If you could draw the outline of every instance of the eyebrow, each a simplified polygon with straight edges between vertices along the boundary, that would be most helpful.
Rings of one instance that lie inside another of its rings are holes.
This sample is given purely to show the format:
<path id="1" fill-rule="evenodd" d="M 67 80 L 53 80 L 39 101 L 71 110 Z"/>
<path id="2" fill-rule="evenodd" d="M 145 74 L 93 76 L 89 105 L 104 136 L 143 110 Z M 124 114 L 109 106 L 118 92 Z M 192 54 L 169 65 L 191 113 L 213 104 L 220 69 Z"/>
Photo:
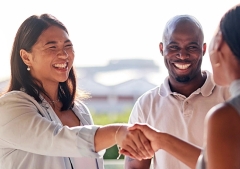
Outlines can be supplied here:
<path id="1" fill-rule="evenodd" d="M 200 45 L 196 42 L 191 42 L 189 43 L 187 44 L 189 45 Z M 177 44 L 178 45 L 180 43 L 174 42 L 176 41 L 172 41 L 167 45 Z"/>
<path id="2" fill-rule="evenodd" d="M 56 44 L 58 42 L 56 41 L 50 41 L 48 42 L 47 42 L 44 46 L 51 44 Z M 71 42 L 69 39 L 65 41 L 63 42 L 65 43 Z"/>
<path id="3" fill-rule="evenodd" d="M 180 44 L 176 42 L 174 42 L 176 41 L 172 41 L 167 45 L 172 44 Z"/>
<path id="4" fill-rule="evenodd" d="M 191 44 L 195 45 L 199 45 L 199 43 L 195 42 L 191 42 L 188 44 L 190 44 L 193 45 Z"/>

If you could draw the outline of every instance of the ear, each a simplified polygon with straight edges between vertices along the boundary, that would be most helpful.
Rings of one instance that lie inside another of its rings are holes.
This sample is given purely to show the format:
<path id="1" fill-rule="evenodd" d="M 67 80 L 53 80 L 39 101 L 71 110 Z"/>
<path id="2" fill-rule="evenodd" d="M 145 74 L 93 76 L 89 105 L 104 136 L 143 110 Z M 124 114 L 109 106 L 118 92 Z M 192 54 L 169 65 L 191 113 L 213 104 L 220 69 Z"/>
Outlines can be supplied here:
<path id="1" fill-rule="evenodd" d="M 221 61 L 223 57 L 222 51 L 221 49 L 223 45 L 224 42 L 223 39 L 221 31 L 219 30 L 216 35 L 215 35 L 211 41 L 209 49 L 209 53 L 211 62 L 213 67 L 219 67 L 221 65 Z"/>
<path id="2" fill-rule="evenodd" d="M 21 49 L 20 51 L 20 55 L 23 61 L 28 67 L 32 65 L 31 64 L 30 58 L 31 56 L 29 55 L 31 54 L 26 51 L 27 50 Z"/>
<path id="3" fill-rule="evenodd" d="M 203 45 L 203 57 L 205 55 L 207 46 L 205 42 Z"/>
<path id="4" fill-rule="evenodd" d="M 163 44 L 164 43 L 160 42 L 159 47 L 161 55 L 163 56 Z"/>
<path id="5" fill-rule="evenodd" d="M 216 52 L 220 51 L 221 49 L 221 45 L 222 47 L 223 41 L 222 32 L 219 30 L 213 38 L 210 44 L 209 49 L 209 53 Z"/>

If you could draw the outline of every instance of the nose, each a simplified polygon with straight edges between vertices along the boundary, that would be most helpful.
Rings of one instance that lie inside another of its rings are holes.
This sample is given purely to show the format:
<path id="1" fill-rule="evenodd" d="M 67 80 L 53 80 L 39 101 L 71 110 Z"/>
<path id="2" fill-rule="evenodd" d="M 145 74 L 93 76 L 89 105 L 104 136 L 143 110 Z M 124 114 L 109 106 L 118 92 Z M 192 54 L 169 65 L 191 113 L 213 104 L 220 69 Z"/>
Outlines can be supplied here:
<path id="1" fill-rule="evenodd" d="M 63 49 L 59 51 L 58 56 L 60 58 L 64 59 L 68 58 L 68 54 L 65 49 Z"/>
<path id="2" fill-rule="evenodd" d="M 177 59 L 178 58 L 182 60 L 183 60 L 190 57 L 189 53 L 184 49 L 182 49 L 177 53 L 176 57 L 177 55 Z"/>

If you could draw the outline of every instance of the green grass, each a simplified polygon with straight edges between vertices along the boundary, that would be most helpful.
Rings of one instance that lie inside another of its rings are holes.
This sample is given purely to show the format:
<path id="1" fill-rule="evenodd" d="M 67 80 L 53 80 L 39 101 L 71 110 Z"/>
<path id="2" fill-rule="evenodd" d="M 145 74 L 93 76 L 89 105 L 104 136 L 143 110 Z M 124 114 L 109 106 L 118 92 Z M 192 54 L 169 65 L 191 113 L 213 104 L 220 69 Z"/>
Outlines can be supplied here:
<path id="1" fill-rule="evenodd" d="M 103 125 L 115 123 L 128 123 L 128 119 L 130 114 L 130 110 L 126 110 L 125 112 L 119 113 L 111 113 L 113 114 L 107 113 L 91 113 L 94 121 L 94 124 L 99 125 Z M 106 150 L 106 152 L 104 156 L 104 159 L 116 159 L 118 156 L 118 150 L 116 145 Z M 120 159 L 122 159 L 125 157 L 121 156 Z"/>

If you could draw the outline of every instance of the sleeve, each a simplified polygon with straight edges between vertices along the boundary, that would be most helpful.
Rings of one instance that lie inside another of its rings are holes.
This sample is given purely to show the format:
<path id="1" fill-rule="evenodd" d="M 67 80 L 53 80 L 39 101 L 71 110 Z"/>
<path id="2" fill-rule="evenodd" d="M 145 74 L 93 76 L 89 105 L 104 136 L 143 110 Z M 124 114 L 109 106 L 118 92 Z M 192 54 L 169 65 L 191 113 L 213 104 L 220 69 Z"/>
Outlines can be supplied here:
<path id="1" fill-rule="evenodd" d="M 98 127 L 93 125 L 81 126 L 71 128 L 67 126 L 62 126 L 54 121 L 50 121 L 44 117 L 39 114 L 37 108 L 32 101 L 20 94 L 7 94 L 9 95 L 2 96 L 0 100 L 0 148 L 9 148 L 18 149 L 29 152 L 42 155 L 54 156 L 75 157 L 102 157 L 102 154 L 95 153 L 94 142 L 94 137 Z"/>
<path id="2" fill-rule="evenodd" d="M 140 99 L 138 99 L 134 105 L 134 106 L 130 114 L 129 120 L 128 122 L 129 124 L 133 124 L 137 122 L 140 123 L 145 123 L 143 113 L 142 106 L 140 102 Z"/>

